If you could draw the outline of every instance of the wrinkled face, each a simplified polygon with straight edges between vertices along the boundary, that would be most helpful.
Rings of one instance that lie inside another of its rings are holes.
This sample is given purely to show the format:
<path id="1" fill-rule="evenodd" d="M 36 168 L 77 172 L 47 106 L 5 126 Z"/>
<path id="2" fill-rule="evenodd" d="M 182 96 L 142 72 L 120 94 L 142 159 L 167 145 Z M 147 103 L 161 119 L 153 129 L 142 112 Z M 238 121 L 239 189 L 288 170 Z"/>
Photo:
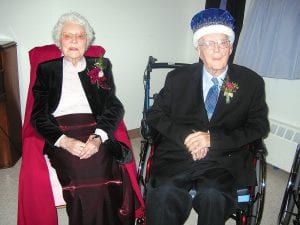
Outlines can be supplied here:
<path id="1" fill-rule="evenodd" d="M 65 58 L 66 59 L 70 61 L 75 65 L 76 65 L 78 61 L 80 61 L 84 54 L 86 50 L 87 42 L 86 34 L 83 26 L 80 25 L 75 23 L 70 22 L 66 22 L 64 26 L 62 32 L 60 42 L 61 40 L 62 51 Z"/>
<path id="2" fill-rule="evenodd" d="M 230 54 L 232 53 L 232 46 L 229 41 L 227 36 L 224 34 L 219 33 L 221 34 L 209 34 L 204 36 L 200 39 L 199 40 L 197 50 L 200 58 L 203 62 L 205 67 L 209 73 L 216 76 L 220 75 L 226 68 Z"/>

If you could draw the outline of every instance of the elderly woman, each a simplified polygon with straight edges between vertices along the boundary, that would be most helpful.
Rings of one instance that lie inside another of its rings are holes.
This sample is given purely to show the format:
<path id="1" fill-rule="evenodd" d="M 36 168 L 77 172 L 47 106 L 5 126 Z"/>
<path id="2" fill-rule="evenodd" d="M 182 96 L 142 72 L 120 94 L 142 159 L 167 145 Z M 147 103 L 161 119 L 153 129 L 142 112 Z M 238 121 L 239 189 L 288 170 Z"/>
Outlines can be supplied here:
<path id="1" fill-rule="evenodd" d="M 53 40 L 62 52 L 62 57 L 39 64 L 37 70 L 37 77 L 33 89 L 34 102 L 30 122 L 35 129 L 45 140 L 44 151 L 48 156 L 52 165 L 55 169 L 63 189 L 63 196 L 66 202 L 66 207 L 70 225 L 128 225 L 134 223 L 134 210 L 129 207 L 131 214 L 123 210 L 124 192 L 124 183 L 130 183 L 129 178 L 119 166 L 120 162 L 131 160 L 130 151 L 126 151 L 126 147 L 115 140 L 114 133 L 124 114 L 123 106 L 115 94 L 115 86 L 113 82 L 110 61 L 102 56 L 98 58 L 85 57 L 84 54 L 94 39 L 94 32 L 86 19 L 79 14 L 74 12 L 62 15 L 53 29 Z"/>

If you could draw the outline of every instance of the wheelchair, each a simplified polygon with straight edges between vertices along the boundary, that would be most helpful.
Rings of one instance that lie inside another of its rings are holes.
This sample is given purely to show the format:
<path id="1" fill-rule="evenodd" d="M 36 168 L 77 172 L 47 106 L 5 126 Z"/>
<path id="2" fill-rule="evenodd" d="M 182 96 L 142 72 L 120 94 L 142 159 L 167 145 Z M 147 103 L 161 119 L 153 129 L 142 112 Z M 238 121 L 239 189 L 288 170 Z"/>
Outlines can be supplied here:
<path id="1" fill-rule="evenodd" d="M 299 199 L 300 195 L 300 188 L 299 184 L 300 180 L 300 144 L 298 144 L 295 154 L 294 159 L 289 176 L 280 210 L 278 218 L 278 225 L 290 225 L 288 224 L 296 225 L 300 225 L 300 203 Z"/>
<path id="2" fill-rule="evenodd" d="M 235 220 L 237 225 L 259 225 L 261 221 L 263 212 L 265 198 L 266 176 L 266 162 L 265 158 L 267 151 L 261 139 L 249 144 L 249 150 L 253 152 L 253 165 L 256 171 L 257 181 L 257 185 L 250 187 L 245 187 L 237 189 L 238 199 L 238 205 L 235 214 L 231 215 L 231 218 Z M 150 94 L 150 74 L 153 69 L 174 69 L 189 65 L 185 63 L 158 63 L 154 57 L 150 56 L 143 76 L 144 90 L 145 94 L 144 99 L 143 117 L 141 123 L 141 134 L 142 136 L 140 152 L 140 160 L 138 166 L 138 170 L 137 177 L 143 197 L 146 198 L 147 190 L 147 185 L 150 178 L 152 159 L 154 155 L 155 147 L 155 143 L 152 137 L 153 135 L 151 129 L 147 126 L 146 121 L 147 113 L 156 94 Z M 145 217 L 137 219 L 136 225 L 145 225 L 147 222 Z M 189 192 L 192 196 L 193 189 Z"/>

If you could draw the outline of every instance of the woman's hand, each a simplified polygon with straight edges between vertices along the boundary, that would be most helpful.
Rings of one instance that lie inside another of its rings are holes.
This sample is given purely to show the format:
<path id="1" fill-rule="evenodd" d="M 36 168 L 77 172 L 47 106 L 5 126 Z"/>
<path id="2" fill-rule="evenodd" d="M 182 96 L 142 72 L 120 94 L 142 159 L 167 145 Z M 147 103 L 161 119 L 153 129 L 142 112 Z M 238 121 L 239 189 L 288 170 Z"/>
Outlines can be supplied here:
<path id="1" fill-rule="evenodd" d="M 71 153 L 71 154 L 79 157 L 82 152 L 82 151 L 86 145 L 85 143 L 80 141 L 76 139 L 65 136 L 60 140 L 60 143 L 59 143 L 61 147 Z"/>
<path id="2" fill-rule="evenodd" d="M 90 157 L 99 151 L 100 146 L 102 142 L 100 137 L 94 134 L 93 134 L 91 135 L 90 135 L 86 143 L 85 142 L 85 147 L 84 147 L 79 155 L 80 159 L 86 159 Z"/>

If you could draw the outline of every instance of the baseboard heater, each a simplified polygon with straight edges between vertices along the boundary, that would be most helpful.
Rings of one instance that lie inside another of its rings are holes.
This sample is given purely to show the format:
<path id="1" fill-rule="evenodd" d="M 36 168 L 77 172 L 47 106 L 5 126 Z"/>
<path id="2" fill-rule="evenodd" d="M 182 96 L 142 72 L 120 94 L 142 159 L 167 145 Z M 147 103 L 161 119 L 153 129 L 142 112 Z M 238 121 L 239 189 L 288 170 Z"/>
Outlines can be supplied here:
<path id="1" fill-rule="evenodd" d="M 296 127 L 274 119 L 270 119 L 270 128 L 271 128 L 269 136 L 265 139 L 265 143 L 268 151 L 268 154 L 266 158 L 267 162 L 268 163 L 285 171 L 290 172 L 297 146 L 300 142 L 300 128 Z"/>

